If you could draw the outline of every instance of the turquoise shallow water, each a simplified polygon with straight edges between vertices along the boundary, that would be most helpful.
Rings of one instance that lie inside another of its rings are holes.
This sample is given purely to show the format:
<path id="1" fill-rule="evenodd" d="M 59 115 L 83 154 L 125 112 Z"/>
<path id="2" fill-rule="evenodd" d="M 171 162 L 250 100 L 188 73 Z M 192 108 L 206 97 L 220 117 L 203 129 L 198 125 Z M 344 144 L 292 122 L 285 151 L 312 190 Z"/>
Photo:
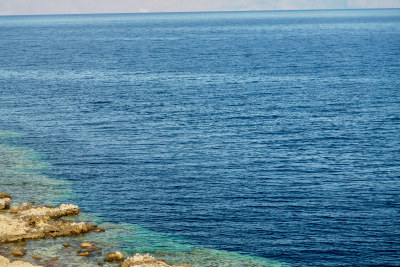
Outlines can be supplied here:
<path id="1" fill-rule="evenodd" d="M 23 147 L 14 156 L 34 153 L 35 164 L 30 158 L 17 172 L 32 181 L 27 183 L 38 194 L 44 194 L 42 178 L 57 184 L 45 201 L 70 200 L 102 221 L 136 226 L 172 239 L 180 251 L 192 246 L 273 259 L 296 266 L 400 266 L 399 190 L 400 142 L 400 9 L 382 10 L 343 10 L 268 12 L 239 12 L 46 16 L 20 16 L 0 17 L 0 129 L 23 133 L 23 138 L 7 139 L 7 147 Z M 150 247 L 164 247 L 156 238 L 146 241 Z M 147 247 L 136 240 L 131 240 L 136 247 Z M 24 171 L 32 164 L 34 171 Z"/>
<path id="2" fill-rule="evenodd" d="M 70 183 L 66 181 L 53 179 L 42 173 L 51 167 L 51 164 L 42 161 L 40 154 L 29 148 L 23 147 L 7 146 L 3 142 L 11 138 L 21 138 L 20 134 L 6 131 L 0 131 L 0 190 L 3 192 L 8 192 L 14 195 L 13 202 L 18 205 L 24 202 L 36 201 L 39 204 L 53 205 L 57 203 L 69 200 L 73 194 Z"/>
<path id="3" fill-rule="evenodd" d="M 107 229 L 104 233 L 91 233 L 82 236 L 28 241 L 24 246 L 29 253 L 22 259 L 38 264 L 49 264 L 49 259 L 58 258 L 57 262 L 66 266 L 93 266 L 93 263 L 104 260 L 109 252 L 122 251 L 126 256 L 138 253 L 150 253 L 159 258 L 165 259 L 171 264 L 181 264 L 186 263 L 198 266 L 288 266 L 283 264 L 266 259 L 243 255 L 236 253 L 205 248 L 193 246 L 183 239 L 169 235 L 153 232 L 137 225 L 122 223 L 117 224 L 107 222 L 94 215 L 85 213 L 79 215 L 65 218 L 66 220 L 83 221 L 91 221 Z M 56 206 L 62 203 L 74 203 L 73 183 L 54 179 L 42 173 L 52 167 L 51 165 L 43 161 L 40 155 L 32 149 L 5 145 L 9 139 L 24 138 L 19 134 L 7 131 L 0 131 L 0 192 L 7 192 L 12 194 L 12 205 L 17 205 L 26 202 L 34 201 L 39 205 L 52 205 Z M 90 241 L 105 252 L 95 253 L 89 258 L 76 256 L 76 251 L 80 249 L 80 243 Z M 32 255 L 40 256 L 42 261 L 36 262 L 31 259 Z M 64 242 L 71 245 L 67 248 L 63 247 Z M 8 244 L 12 248 L 15 244 Z"/>

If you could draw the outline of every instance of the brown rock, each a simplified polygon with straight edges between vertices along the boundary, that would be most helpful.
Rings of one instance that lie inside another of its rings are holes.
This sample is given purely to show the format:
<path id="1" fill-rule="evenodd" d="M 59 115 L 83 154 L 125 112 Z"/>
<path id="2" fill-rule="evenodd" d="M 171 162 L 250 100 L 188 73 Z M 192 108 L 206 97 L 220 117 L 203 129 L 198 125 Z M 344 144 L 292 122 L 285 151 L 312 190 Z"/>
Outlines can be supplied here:
<path id="1" fill-rule="evenodd" d="M 105 260 L 106 262 L 121 261 L 122 261 L 124 257 L 123 256 L 121 252 L 117 251 L 114 253 L 108 254 L 108 256 Z"/>
<path id="2" fill-rule="evenodd" d="M 90 254 L 87 250 L 86 252 L 82 252 L 77 255 L 79 256 L 89 256 Z"/>
<path id="3" fill-rule="evenodd" d="M 105 230 L 105 228 L 96 228 L 98 229 L 94 229 L 93 231 L 98 233 L 99 232 L 104 232 Z"/>
<path id="4" fill-rule="evenodd" d="M 39 260 L 41 257 L 37 255 L 32 256 L 33 259 Z"/>
<path id="5" fill-rule="evenodd" d="M 0 210 L 4 209 L 8 209 L 10 206 L 11 198 L 10 194 L 6 193 L 0 193 Z"/>
<path id="6" fill-rule="evenodd" d="M 67 247 L 71 246 L 67 243 L 64 243 L 63 246 L 67 248 Z"/>
<path id="7" fill-rule="evenodd" d="M 8 193 L 0 193 L 0 199 L 5 198 L 11 198 L 10 194 Z"/>
<path id="8" fill-rule="evenodd" d="M 11 253 L 13 256 L 20 257 L 24 256 L 26 254 L 24 250 L 22 249 L 14 249 L 16 250 L 12 250 Z"/>
<path id="9" fill-rule="evenodd" d="M 92 248 L 93 247 L 91 243 L 85 242 L 86 243 L 82 243 L 81 246 L 83 248 Z"/>
<path id="10" fill-rule="evenodd" d="M 70 236 L 83 234 L 89 232 L 93 230 L 93 225 L 90 223 L 81 222 L 79 223 L 64 222 L 61 226 L 53 222 L 48 222 L 48 226 L 45 231 L 45 234 L 50 236 L 53 237 Z"/>
<path id="11" fill-rule="evenodd" d="M 7 209 L 10 207 L 10 200 L 11 202 L 10 198 L 0 198 L 0 210 Z"/>

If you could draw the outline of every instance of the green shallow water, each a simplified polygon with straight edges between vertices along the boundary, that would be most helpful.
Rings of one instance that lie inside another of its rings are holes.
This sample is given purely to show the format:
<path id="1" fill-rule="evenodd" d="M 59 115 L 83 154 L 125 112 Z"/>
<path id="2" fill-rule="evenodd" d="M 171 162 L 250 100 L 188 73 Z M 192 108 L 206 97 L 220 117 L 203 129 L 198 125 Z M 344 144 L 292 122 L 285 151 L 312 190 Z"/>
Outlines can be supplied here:
<path id="1" fill-rule="evenodd" d="M 120 223 L 120 224 L 105 222 L 95 215 L 84 213 L 66 218 L 68 220 L 91 221 L 107 229 L 105 232 L 88 234 L 76 237 L 66 237 L 54 239 L 30 240 L 23 244 L 28 252 L 22 259 L 37 264 L 54 264 L 50 260 L 56 257 L 58 266 L 93 266 L 94 262 L 103 261 L 107 254 L 119 250 L 125 255 L 133 255 L 137 253 L 150 253 L 159 258 L 165 259 L 170 264 L 181 264 L 186 263 L 197 266 L 288 266 L 288 265 L 263 258 L 249 256 L 231 252 L 199 247 L 190 244 L 181 237 L 154 232 L 134 224 Z M 24 137 L 19 134 L 7 131 L 0 131 L 0 192 L 6 192 L 12 194 L 12 205 L 33 201 L 41 205 L 58 205 L 62 203 L 74 203 L 73 184 L 67 181 L 54 179 L 42 173 L 52 166 L 43 161 L 41 155 L 32 149 L 28 148 L 5 145 L 7 139 Z M 93 242 L 101 251 L 96 250 L 89 258 L 76 256 L 82 242 Z M 0 252 L 11 258 L 9 251 L 1 247 Z M 36 261 L 32 259 L 32 255 L 37 255 L 42 258 Z M 12 247 L 22 245 L 16 243 L 8 246 Z M 64 247 L 63 243 L 70 243 L 69 247 Z"/>
<path id="2" fill-rule="evenodd" d="M 8 192 L 12 194 L 14 204 L 19 204 L 25 202 L 34 201 L 39 204 L 54 205 L 67 201 L 70 201 L 73 197 L 73 192 L 71 189 L 71 183 L 66 181 L 53 179 L 43 174 L 46 169 L 51 168 L 51 165 L 41 160 L 41 155 L 29 148 L 8 146 L 3 143 L 6 139 L 11 138 L 19 137 L 20 135 L 6 131 L 0 131 L 0 191 L 4 192 Z"/>

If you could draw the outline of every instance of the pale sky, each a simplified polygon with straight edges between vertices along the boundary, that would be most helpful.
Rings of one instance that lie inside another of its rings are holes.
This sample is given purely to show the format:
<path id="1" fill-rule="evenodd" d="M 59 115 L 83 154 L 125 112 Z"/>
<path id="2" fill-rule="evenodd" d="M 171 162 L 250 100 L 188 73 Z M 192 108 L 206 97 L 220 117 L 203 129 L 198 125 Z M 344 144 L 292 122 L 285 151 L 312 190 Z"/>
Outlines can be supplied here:
<path id="1" fill-rule="evenodd" d="M 293 10 L 316 9 L 351 9 L 374 8 L 400 8 L 400 0 L 196 0 L 97 0 L 0 0 L 0 15 L 42 14 L 71 14 L 104 13 L 126 13 L 149 12 L 172 12 L 195 11 L 231 11 L 254 10 Z"/>

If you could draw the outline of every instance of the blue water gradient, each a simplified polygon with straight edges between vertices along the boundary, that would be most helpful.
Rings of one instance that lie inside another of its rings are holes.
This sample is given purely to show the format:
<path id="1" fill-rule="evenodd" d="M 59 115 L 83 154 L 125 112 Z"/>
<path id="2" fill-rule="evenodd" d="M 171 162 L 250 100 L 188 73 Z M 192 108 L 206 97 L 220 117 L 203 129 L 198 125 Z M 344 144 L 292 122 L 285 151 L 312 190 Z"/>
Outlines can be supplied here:
<path id="1" fill-rule="evenodd" d="M 400 9 L 379 10 L 192 13 L 0 17 L 0 128 L 24 133 L 25 137 L 10 143 L 40 151 L 53 166 L 44 172 L 56 179 L 72 182 L 76 204 L 106 221 L 137 225 L 156 232 L 179 236 L 193 245 L 236 252 L 287 262 L 294 266 L 400 265 L 399 192 L 398 188 L 400 155 Z"/>
<path id="2" fill-rule="evenodd" d="M 8 138 L 21 138 L 21 135 L 13 132 L 0 130 L 0 192 L 12 193 L 13 204 L 17 205 L 26 202 L 34 201 L 40 204 L 54 205 L 62 201 L 71 201 L 74 195 L 70 187 L 71 183 L 65 180 L 57 180 L 41 174 L 52 167 L 48 163 L 41 161 L 41 155 L 29 148 L 25 147 L 18 147 L 6 145 Z"/>
<path id="3" fill-rule="evenodd" d="M 137 253 L 150 253 L 160 259 L 164 259 L 170 264 L 189 264 L 200 267 L 223 266 L 250 266 L 259 267 L 263 266 L 282 267 L 289 265 L 260 257 L 250 256 L 232 252 L 207 248 L 193 245 L 179 236 L 154 232 L 137 225 L 128 223 L 110 223 L 92 214 L 81 212 L 78 216 L 63 217 L 64 220 L 92 222 L 107 231 L 98 234 L 92 232 L 84 235 L 59 238 L 57 239 L 29 240 L 23 245 L 32 254 L 22 259 L 32 263 L 31 255 L 39 256 L 41 260 L 40 265 L 52 260 L 56 256 L 57 261 L 67 266 L 92 266 L 96 262 L 103 262 L 108 252 L 121 251 L 127 256 L 131 256 Z M 56 180 L 42 174 L 47 169 L 51 167 L 48 163 L 44 162 L 38 153 L 28 148 L 18 147 L 7 145 L 11 139 L 20 138 L 25 136 L 13 132 L 0 130 L 0 192 L 11 192 L 12 205 L 18 205 L 22 203 L 34 201 L 36 205 L 52 205 L 57 206 L 61 203 L 74 203 L 76 196 L 72 190 L 74 184 L 63 180 Z M 80 249 L 83 242 L 88 242 L 88 240 L 99 248 L 99 252 L 89 257 L 76 257 L 76 251 Z M 19 246 L 16 242 L 7 244 L 13 249 Z M 69 243 L 68 250 L 63 244 Z"/>

